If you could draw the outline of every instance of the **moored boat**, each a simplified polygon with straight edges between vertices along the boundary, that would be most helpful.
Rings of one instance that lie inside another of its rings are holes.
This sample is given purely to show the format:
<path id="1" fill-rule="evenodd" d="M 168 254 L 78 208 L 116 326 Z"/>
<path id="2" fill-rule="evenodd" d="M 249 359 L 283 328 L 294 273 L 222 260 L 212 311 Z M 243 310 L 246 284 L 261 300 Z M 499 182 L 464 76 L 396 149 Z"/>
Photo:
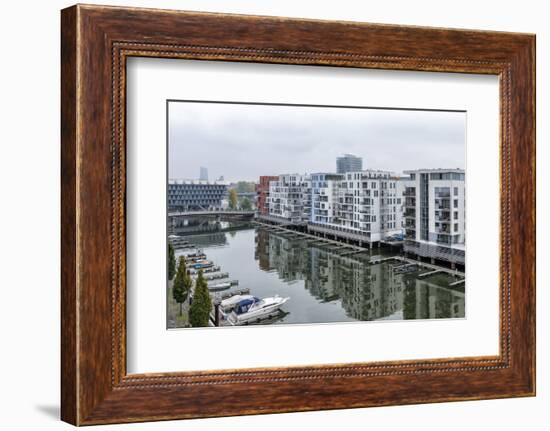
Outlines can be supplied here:
<path id="1" fill-rule="evenodd" d="M 209 291 L 215 291 L 224 290 L 229 288 L 233 285 L 232 282 L 221 282 L 213 284 L 208 284 L 208 287 Z"/>
<path id="2" fill-rule="evenodd" d="M 232 298 L 222 301 L 221 306 L 222 310 L 231 310 L 228 315 L 226 311 L 224 313 L 228 322 L 233 325 L 241 325 L 255 322 L 272 316 L 280 311 L 280 307 L 290 299 L 289 297 L 281 297 L 277 295 L 261 299 L 251 295 L 239 295 L 239 298 L 232 299 Z"/>
<path id="3" fill-rule="evenodd" d="M 200 260 L 204 260 L 206 259 L 206 255 L 203 253 L 204 254 L 200 254 L 196 255 L 196 254 L 192 257 L 185 256 L 186 262 L 189 263 L 194 263 Z"/>
<path id="4" fill-rule="evenodd" d="M 208 268 L 213 266 L 213 262 L 205 259 L 200 259 L 195 262 L 194 262 L 189 265 L 191 268 L 198 269 Z"/>
<path id="5" fill-rule="evenodd" d="M 199 256 L 204 256 L 204 252 L 203 254 L 202 250 L 198 250 L 197 252 L 191 253 L 184 255 L 186 259 L 199 258 L 201 257 Z"/>

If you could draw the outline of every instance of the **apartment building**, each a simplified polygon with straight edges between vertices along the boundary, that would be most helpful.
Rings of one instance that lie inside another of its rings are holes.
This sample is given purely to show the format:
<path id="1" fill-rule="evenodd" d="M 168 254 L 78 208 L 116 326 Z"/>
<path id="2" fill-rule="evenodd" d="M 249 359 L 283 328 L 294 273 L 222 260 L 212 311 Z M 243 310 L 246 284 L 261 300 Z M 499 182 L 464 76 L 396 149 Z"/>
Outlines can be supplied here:
<path id="1" fill-rule="evenodd" d="M 260 215 L 274 220 L 307 225 L 308 230 L 315 232 L 368 243 L 377 242 L 389 238 L 403 235 L 402 216 L 402 185 L 400 179 L 387 171 L 366 170 L 341 174 L 326 172 L 314 173 L 309 175 L 293 174 L 280 175 L 275 179 L 264 177 L 260 178 L 259 190 L 264 190 L 268 181 L 269 189 Z"/>
<path id="2" fill-rule="evenodd" d="M 278 220 L 305 225 L 310 232 L 369 244 L 405 237 L 404 251 L 435 260 L 443 260 L 460 265 L 464 265 L 465 223 L 465 180 L 464 169 L 425 169 L 405 172 L 406 177 L 398 177 L 389 171 L 365 170 L 340 173 L 320 172 L 309 175 L 293 174 L 280 175 L 274 180 L 262 180 L 269 183 L 269 192 L 266 198 L 265 214 Z"/>
<path id="3" fill-rule="evenodd" d="M 401 216 L 402 197 L 400 193 L 399 179 L 389 172 L 385 171 L 366 170 L 366 171 L 346 173 L 344 179 L 341 184 L 339 201 L 340 225 L 346 228 L 369 233 L 371 241 L 379 241 L 389 236 L 402 235 Z"/>
<path id="4" fill-rule="evenodd" d="M 340 186 L 344 176 L 339 174 L 329 173 L 316 173 L 311 175 L 311 212 L 308 221 L 313 223 L 317 223 L 331 225 L 337 224 L 338 214 Z"/>
<path id="5" fill-rule="evenodd" d="M 258 214 L 265 216 L 269 214 L 269 202 L 268 202 L 270 182 L 273 181 L 277 181 L 279 177 L 277 176 L 260 176 L 259 182 L 256 186 L 257 200 L 257 206 Z"/>
<path id="6" fill-rule="evenodd" d="M 267 198 L 267 204 L 269 207 L 269 216 L 277 218 L 283 221 L 294 223 L 305 223 L 310 218 L 311 210 L 311 181 L 310 176 L 299 174 L 284 174 L 278 176 L 277 180 L 273 181 L 269 181 L 269 195 Z"/>
<path id="7" fill-rule="evenodd" d="M 399 179 L 389 172 L 383 171 L 368 170 L 339 174 L 312 174 L 312 215 L 308 228 L 313 231 L 332 234 L 348 239 L 370 242 L 377 242 L 391 236 L 402 236 L 402 206 L 401 185 Z"/>
<path id="8" fill-rule="evenodd" d="M 465 171 L 460 169 L 428 169 L 424 170 L 404 171 L 409 177 L 401 181 L 404 192 L 404 217 L 405 238 L 404 251 L 424 257 L 449 261 L 454 264 L 464 265 L 465 223 Z"/>

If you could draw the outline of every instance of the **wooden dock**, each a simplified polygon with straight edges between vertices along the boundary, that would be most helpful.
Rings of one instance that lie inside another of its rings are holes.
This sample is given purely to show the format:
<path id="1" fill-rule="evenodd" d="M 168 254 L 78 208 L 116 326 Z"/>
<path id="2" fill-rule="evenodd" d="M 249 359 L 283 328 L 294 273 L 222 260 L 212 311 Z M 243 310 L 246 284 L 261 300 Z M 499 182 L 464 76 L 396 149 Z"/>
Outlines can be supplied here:
<path id="1" fill-rule="evenodd" d="M 375 257 L 371 259 L 370 259 L 369 263 L 372 264 L 378 264 L 391 261 L 400 260 L 400 257 L 384 257 L 386 258 L 379 257 Z"/>
<path id="2" fill-rule="evenodd" d="M 240 288 L 222 292 L 215 292 L 213 296 L 215 297 L 215 300 L 221 300 L 226 299 L 236 295 L 243 295 L 250 294 L 250 289 L 248 288 Z"/>
<path id="3" fill-rule="evenodd" d="M 228 278 L 230 273 L 226 272 L 209 272 L 211 273 L 204 274 L 203 277 L 206 280 L 212 280 Z M 196 279 L 198 275 L 198 273 L 194 273 L 196 274 L 192 274 L 192 279 Z"/>
<path id="4" fill-rule="evenodd" d="M 221 266 L 212 266 L 212 267 L 201 269 L 203 273 L 204 274 L 216 272 L 219 272 L 221 268 L 219 267 Z M 199 270 L 194 268 L 188 268 L 189 273 L 190 275 L 194 275 L 198 274 Z"/>
<path id="5" fill-rule="evenodd" d="M 368 251 L 368 248 L 358 246 L 358 245 L 347 243 L 322 237 L 305 232 L 302 232 L 280 226 L 276 226 L 261 222 L 255 221 L 254 223 L 268 230 L 289 236 L 291 240 L 302 238 L 311 243 L 321 247 L 326 247 L 330 249 L 330 251 L 337 252 L 342 251 L 341 255 L 354 254 L 351 252 L 364 252 Z"/>
<path id="6" fill-rule="evenodd" d="M 223 290 L 227 289 L 233 286 L 235 286 L 239 284 L 239 280 L 228 280 L 228 281 L 211 284 L 208 284 L 208 289 L 212 291 L 215 291 L 216 289 Z M 226 284 L 230 284 L 230 286 L 225 286 Z"/>
<path id="7" fill-rule="evenodd" d="M 172 246 L 175 249 L 187 249 L 196 248 L 195 244 L 193 244 L 186 240 L 180 237 L 178 238 L 174 238 L 170 239 L 169 237 L 168 241 Z"/>
<path id="8" fill-rule="evenodd" d="M 439 266 L 432 264 L 420 261 L 401 256 L 397 256 L 385 257 L 374 257 L 368 262 L 373 265 L 393 261 L 401 263 L 400 267 L 407 264 L 416 265 L 417 267 L 425 269 L 430 271 L 420 274 L 419 274 L 418 278 L 424 278 L 437 273 L 445 273 L 452 276 L 457 277 L 462 277 L 464 280 L 464 273 L 455 269 L 448 268 Z"/>
<path id="9" fill-rule="evenodd" d="M 436 269 L 436 270 L 429 271 L 424 273 L 422 273 L 417 276 L 419 279 L 428 277 L 429 276 L 434 275 L 439 273 L 444 272 L 444 271 L 440 269 Z"/>

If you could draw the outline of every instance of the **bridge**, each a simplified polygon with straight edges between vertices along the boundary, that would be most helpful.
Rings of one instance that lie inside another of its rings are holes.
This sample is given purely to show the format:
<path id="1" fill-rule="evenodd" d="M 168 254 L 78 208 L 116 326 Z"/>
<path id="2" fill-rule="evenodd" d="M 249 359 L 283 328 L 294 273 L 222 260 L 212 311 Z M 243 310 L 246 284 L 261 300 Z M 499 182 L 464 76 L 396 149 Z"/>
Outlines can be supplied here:
<path id="1" fill-rule="evenodd" d="M 227 216 L 248 217 L 252 217 L 255 215 L 255 211 L 231 210 L 214 209 L 212 210 L 200 210 L 178 211 L 168 212 L 168 218 L 183 217 L 209 216 Z"/>

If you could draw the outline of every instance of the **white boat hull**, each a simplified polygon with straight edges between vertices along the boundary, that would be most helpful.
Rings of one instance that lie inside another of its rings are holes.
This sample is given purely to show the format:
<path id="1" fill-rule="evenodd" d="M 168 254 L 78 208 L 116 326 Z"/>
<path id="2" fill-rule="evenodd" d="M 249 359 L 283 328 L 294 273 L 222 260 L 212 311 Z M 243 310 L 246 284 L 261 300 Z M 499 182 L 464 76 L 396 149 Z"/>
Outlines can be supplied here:
<path id="1" fill-rule="evenodd" d="M 234 325 L 240 325 L 254 322 L 262 320 L 272 316 L 280 311 L 280 307 L 290 299 L 288 298 L 275 297 L 273 298 L 267 298 L 263 301 L 270 300 L 272 301 L 265 305 L 260 308 L 252 309 L 245 313 L 241 314 L 237 314 L 234 312 L 230 313 L 227 317 L 228 322 Z"/>

